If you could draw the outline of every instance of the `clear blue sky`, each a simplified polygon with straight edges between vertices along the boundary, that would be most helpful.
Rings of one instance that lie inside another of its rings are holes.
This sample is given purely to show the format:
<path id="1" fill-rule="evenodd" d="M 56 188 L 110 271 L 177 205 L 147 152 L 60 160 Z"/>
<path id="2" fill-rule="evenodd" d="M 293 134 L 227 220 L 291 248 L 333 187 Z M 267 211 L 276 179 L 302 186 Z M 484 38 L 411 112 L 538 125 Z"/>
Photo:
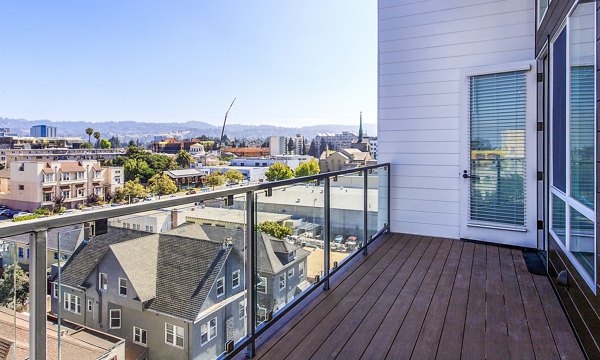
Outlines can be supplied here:
<path id="1" fill-rule="evenodd" d="M 377 42 L 376 3 L 368 0 L 207 0 L 182 1 L 114 0 L 30 1 L 9 0 L 0 2 L 0 117 L 76 121 L 129 120 L 159 122 L 177 122 L 196 120 L 219 123 L 234 95 L 238 98 L 230 116 L 231 123 L 297 126 L 330 123 L 346 124 L 357 121 L 359 111 L 363 111 L 365 122 L 376 123 Z"/>

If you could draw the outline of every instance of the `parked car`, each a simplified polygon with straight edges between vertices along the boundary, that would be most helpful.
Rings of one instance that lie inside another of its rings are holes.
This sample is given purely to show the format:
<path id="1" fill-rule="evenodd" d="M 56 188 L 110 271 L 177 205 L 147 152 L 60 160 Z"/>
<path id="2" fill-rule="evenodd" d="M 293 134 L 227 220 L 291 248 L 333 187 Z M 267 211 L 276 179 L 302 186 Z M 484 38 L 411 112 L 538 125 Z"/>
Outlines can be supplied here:
<path id="1" fill-rule="evenodd" d="M 16 218 L 29 215 L 32 215 L 32 213 L 28 212 L 21 211 L 13 213 L 13 218 Z"/>
<path id="2" fill-rule="evenodd" d="M 191 195 L 196 194 L 196 191 L 194 190 L 190 190 L 186 192 L 186 195 Z"/>
<path id="3" fill-rule="evenodd" d="M 343 239 L 344 239 L 343 235 L 336 235 L 334 239 L 334 243 L 338 243 L 339 244 L 343 243 Z"/>

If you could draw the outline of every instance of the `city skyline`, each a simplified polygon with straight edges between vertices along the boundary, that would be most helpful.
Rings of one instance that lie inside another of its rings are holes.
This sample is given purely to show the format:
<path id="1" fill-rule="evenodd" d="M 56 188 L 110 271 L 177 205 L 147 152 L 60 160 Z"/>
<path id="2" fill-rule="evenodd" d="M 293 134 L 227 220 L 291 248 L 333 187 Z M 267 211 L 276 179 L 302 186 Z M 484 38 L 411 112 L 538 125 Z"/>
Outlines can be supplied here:
<path id="1" fill-rule="evenodd" d="M 324 3 L 314 1 L 288 4 L 271 1 L 260 5 L 234 1 L 223 3 L 178 3 L 177 7 L 155 2 L 101 3 L 66 2 L 52 5 L 36 2 L 32 4 L 4 3 L 0 6 L 0 18 L 7 29 L 0 36 L 0 45 L 5 50 L 1 69 L 0 104 L 3 117 L 63 121 L 115 121 L 170 122 L 202 121 L 218 126 L 233 97 L 238 97 L 228 120 L 232 124 L 294 126 L 346 123 L 363 111 L 365 123 L 375 123 L 376 110 L 376 8 L 359 2 L 351 6 L 337 0 Z"/>

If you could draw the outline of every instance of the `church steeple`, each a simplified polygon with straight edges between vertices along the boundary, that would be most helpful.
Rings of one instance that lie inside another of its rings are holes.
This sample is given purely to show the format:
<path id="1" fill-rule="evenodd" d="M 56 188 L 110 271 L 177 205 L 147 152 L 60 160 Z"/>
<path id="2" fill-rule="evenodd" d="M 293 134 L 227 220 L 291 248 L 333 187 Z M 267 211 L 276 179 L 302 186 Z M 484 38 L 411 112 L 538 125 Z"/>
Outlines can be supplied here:
<path id="1" fill-rule="evenodd" d="M 363 134 L 362 117 L 362 112 L 360 112 L 360 124 L 358 138 L 358 143 L 361 143 L 363 140 Z"/>

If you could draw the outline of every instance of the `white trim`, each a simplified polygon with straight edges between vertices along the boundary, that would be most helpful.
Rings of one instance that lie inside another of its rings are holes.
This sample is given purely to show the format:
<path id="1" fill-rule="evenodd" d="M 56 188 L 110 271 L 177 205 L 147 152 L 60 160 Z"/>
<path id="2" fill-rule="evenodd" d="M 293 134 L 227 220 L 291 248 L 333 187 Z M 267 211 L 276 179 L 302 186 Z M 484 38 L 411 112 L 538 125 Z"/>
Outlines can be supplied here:
<path id="1" fill-rule="evenodd" d="M 134 326 L 133 327 L 133 333 L 132 342 L 139 345 L 146 347 L 147 347 L 147 343 L 148 339 L 147 330 Z M 136 329 L 140 330 L 140 332 L 139 336 L 140 340 L 139 342 L 135 340 L 136 336 Z M 145 334 L 146 342 L 142 342 L 142 332 L 146 333 Z"/>
<path id="2" fill-rule="evenodd" d="M 239 269 L 232 273 L 232 289 L 234 289 L 240 286 L 241 282 L 241 273 Z M 234 285 L 234 277 L 237 273 L 237 285 Z"/>
<path id="3" fill-rule="evenodd" d="M 128 282 L 126 278 L 123 278 L 119 277 L 118 280 L 118 295 L 122 297 L 127 297 L 128 295 Z M 121 291 L 121 280 L 125 281 L 125 294 L 122 294 Z"/>
<path id="4" fill-rule="evenodd" d="M 183 327 L 179 326 L 169 323 L 165 322 L 165 330 L 164 337 L 165 343 L 172 346 L 177 348 L 184 349 L 185 343 L 185 330 Z M 181 346 L 177 345 L 177 328 L 182 329 L 183 335 L 181 335 L 183 345 Z M 167 327 L 169 325 L 173 328 L 172 332 L 173 338 L 173 343 L 168 342 L 167 340 L 167 336 L 168 332 Z"/>
<path id="5" fill-rule="evenodd" d="M 216 296 L 217 298 L 221 297 L 225 295 L 225 277 L 220 277 L 222 278 L 218 278 L 215 283 L 215 290 Z M 219 292 L 219 282 L 222 282 L 222 292 L 220 295 Z"/>
<path id="6" fill-rule="evenodd" d="M 108 278 L 107 273 L 105 273 L 99 272 L 98 277 L 98 286 L 97 286 L 100 291 L 106 292 L 108 289 Z M 102 276 L 103 274 L 106 280 L 104 288 L 102 285 Z"/>
<path id="7" fill-rule="evenodd" d="M 109 309 L 109 329 L 120 329 L 122 324 L 121 309 Z M 112 326 L 112 320 L 114 319 L 118 319 L 119 321 L 119 325 L 118 327 L 114 326 Z M 113 317 L 113 312 L 118 312 L 119 316 L 117 317 L 119 318 Z"/>
<path id="8" fill-rule="evenodd" d="M 200 334 L 201 346 L 203 346 L 211 341 L 215 338 L 217 337 L 217 332 L 218 326 L 217 317 L 213 317 L 203 324 L 201 325 Z M 210 324 L 213 320 L 214 322 L 214 335 L 211 336 L 211 328 Z M 205 333 L 207 336 L 206 335 L 207 340 L 206 341 L 202 341 L 202 337 Z M 204 332 L 203 327 L 206 326 L 206 332 Z"/>
<path id="9" fill-rule="evenodd" d="M 509 72 L 528 71 L 532 69 L 533 65 L 531 61 L 519 61 L 521 62 L 516 62 L 486 66 L 477 67 L 469 68 L 464 71 L 464 77 L 468 77 L 467 78 L 475 76 L 493 74 L 504 73 Z"/>

